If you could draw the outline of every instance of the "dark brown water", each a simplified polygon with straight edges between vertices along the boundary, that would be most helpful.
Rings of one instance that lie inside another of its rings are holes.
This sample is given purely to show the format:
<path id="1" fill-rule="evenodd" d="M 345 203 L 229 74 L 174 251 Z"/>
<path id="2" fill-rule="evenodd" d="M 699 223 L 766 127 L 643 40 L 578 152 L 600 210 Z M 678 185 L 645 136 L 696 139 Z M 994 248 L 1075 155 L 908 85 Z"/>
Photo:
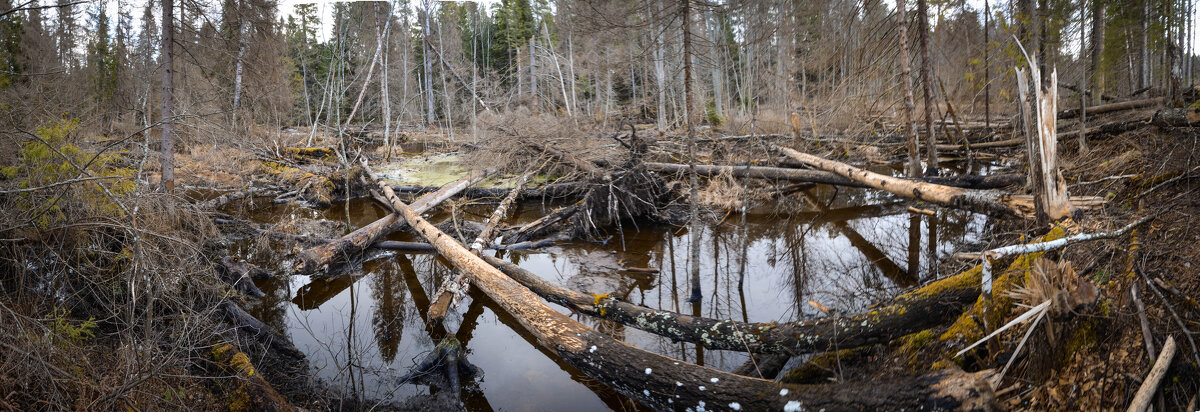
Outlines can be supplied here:
<path id="1" fill-rule="evenodd" d="M 687 230 L 673 227 L 626 223 L 621 231 L 613 229 L 608 244 L 570 243 L 546 249 L 500 256 L 554 282 L 589 293 L 609 293 L 643 305 L 691 314 L 755 322 L 788 321 L 825 316 L 806 302 L 811 300 L 844 312 L 853 312 L 936 275 L 933 261 L 977 240 L 986 218 L 959 211 L 939 211 L 937 216 L 911 215 L 897 199 L 874 192 L 820 187 L 809 192 L 789 195 L 770 208 L 728 213 L 699 233 L 702 261 L 689 263 Z M 414 384 L 398 385 L 394 382 L 435 346 L 440 336 L 431 335 L 422 321 L 431 296 L 450 269 L 434 255 L 386 253 L 331 281 L 312 281 L 305 275 L 258 284 L 269 296 L 251 304 L 250 311 L 285 333 L 308 355 L 315 374 L 333 386 L 366 399 L 395 401 L 443 390 Z M 633 408 L 630 401 L 574 370 L 541 348 L 514 320 L 486 297 L 474 290 L 447 322 L 470 352 L 469 359 L 486 373 L 483 378 L 465 382 L 462 397 L 470 410 L 608 410 Z M 707 350 L 608 322 L 598 322 L 585 316 L 571 315 L 588 325 L 637 347 L 724 370 L 734 369 L 748 359 L 743 353 Z M 323 210 L 266 204 L 242 205 L 244 214 L 260 222 L 276 223 L 302 219 L 329 219 L 358 227 L 383 216 L 386 211 L 369 200 L 355 200 Z M 235 253 L 266 268 L 287 266 L 282 252 L 295 246 L 248 240 L 238 243 Z M 522 203 L 508 224 L 538 218 L 552 205 Z M 692 287 L 687 275 L 691 264 L 700 265 L 702 302 L 697 306 L 686 302 Z M 459 209 L 457 218 L 484 221 L 493 206 L 482 204 Z M 637 272 L 626 268 L 658 268 L 658 273 Z M 394 240 L 412 240 L 411 236 L 393 235 Z"/>

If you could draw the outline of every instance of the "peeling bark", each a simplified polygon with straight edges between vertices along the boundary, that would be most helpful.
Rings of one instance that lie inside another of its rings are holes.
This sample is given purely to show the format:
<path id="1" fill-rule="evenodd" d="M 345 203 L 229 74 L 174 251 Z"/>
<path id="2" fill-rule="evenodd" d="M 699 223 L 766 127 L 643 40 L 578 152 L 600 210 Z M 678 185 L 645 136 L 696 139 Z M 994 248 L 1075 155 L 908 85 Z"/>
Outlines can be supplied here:
<path id="1" fill-rule="evenodd" d="M 1035 208 L 1030 202 L 1016 198 L 1007 193 L 989 190 L 972 190 L 922 182 L 916 182 L 875 173 L 842 163 L 825 159 L 779 146 L 774 147 L 794 159 L 811 165 L 817 168 L 833 172 L 876 189 L 883 190 L 904 197 L 971 211 L 1001 218 L 1024 217 Z"/>

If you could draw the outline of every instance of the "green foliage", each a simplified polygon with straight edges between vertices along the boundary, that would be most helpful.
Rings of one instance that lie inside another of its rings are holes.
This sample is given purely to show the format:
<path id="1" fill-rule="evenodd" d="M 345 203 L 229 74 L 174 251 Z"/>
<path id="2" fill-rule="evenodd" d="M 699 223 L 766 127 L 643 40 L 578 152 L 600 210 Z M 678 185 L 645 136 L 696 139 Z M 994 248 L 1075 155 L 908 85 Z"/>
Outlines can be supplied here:
<path id="1" fill-rule="evenodd" d="M 710 125 L 714 126 L 718 126 L 723 125 L 725 121 L 724 117 L 717 113 L 716 108 L 715 101 L 711 100 L 706 102 L 705 111 L 705 121 Z"/>
<path id="2" fill-rule="evenodd" d="M 93 212 L 104 215 L 124 215 L 118 206 L 98 184 L 104 184 L 115 197 L 130 193 L 134 190 L 133 176 L 136 171 L 117 165 L 123 154 L 119 152 L 99 154 L 89 153 L 79 148 L 74 142 L 73 132 L 78 129 L 80 119 L 67 119 L 50 125 L 39 127 L 35 133 L 40 139 L 21 143 L 19 163 L 0 171 L 7 178 L 19 178 L 18 188 L 30 188 L 44 186 L 81 177 L 78 166 L 94 176 L 115 176 L 119 178 L 105 183 L 93 182 L 75 184 L 74 199 L 88 206 Z M 46 228 L 65 219 L 60 202 L 51 202 L 45 205 L 39 204 L 44 199 L 36 192 L 19 194 L 17 205 L 27 210 L 39 210 L 35 222 L 39 228 Z"/>
<path id="3" fill-rule="evenodd" d="M 64 309 L 55 309 L 51 327 L 54 334 L 55 342 L 61 347 L 65 347 L 69 345 L 78 345 L 83 343 L 90 339 L 95 337 L 93 330 L 98 326 L 93 316 L 87 320 L 79 322 L 74 322 L 68 319 L 69 312 Z"/>
<path id="4" fill-rule="evenodd" d="M 6 16 L 0 17 L 0 90 L 7 89 L 17 78 L 12 74 L 22 72 L 21 62 L 22 58 L 21 42 L 22 28 L 22 21 L 18 13 L 13 13 Z M 9 0 L 0 0 L 0 10 L 9 10 L 12 6 Z"/>
<path id="5" fill-rule="evenodd" d="M 107 107 L 113 104 L 118 87 L 117 78 L 121 60 L 114 49 L 110 35 L 109 20 L 104 2 L 97 2 L 91 15 L 94 26 L 95 33 L 87 48 L 87 55 L 90 73 L 89 78 L 91 84 L 93 97 L 101 107 Z"/>

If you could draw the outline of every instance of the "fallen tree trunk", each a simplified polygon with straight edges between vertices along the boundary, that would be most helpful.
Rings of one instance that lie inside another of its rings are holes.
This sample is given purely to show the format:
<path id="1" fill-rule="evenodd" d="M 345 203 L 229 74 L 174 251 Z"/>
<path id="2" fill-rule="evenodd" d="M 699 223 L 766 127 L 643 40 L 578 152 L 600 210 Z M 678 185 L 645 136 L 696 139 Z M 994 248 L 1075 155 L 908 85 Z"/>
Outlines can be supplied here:
<path id="1" fill-rule="evenodd" d="M 216 268 L 221 280 L 236 290 L 246 295 L 254 297 L 262 297 L 266 294 L 254 284 L 252 279 L 261 279 L 269 277 L 269 273 L 252 265 L 247 262 L 234 262 L 231 257 L 225 257 L 220 262 Z"/>
<path id="2" fill-rule="evenodd" d="M 1087 107 L 1087 113 L 1089 117 L 1096 115 L 1107 113 L 1134 109 L 1153 106 L 1163 103 L 1163 97 L 1106 104 Z M 1079 117 L 1081 113 L 1080 108 L 1065 110 L 1058 112 L 1057 119 L 1069 119 Z"/>
<path id="3" fill-rule="evenodd" d="M 922 182 L 918 182 L 882 175 L 842 163 L 833 161 L 779 146 L 774 147 L 794 159 L 824 170 L 833 172 L 876 189 L 883 190 L 904 197 L 985 214 L 996 217 L 1025 217 L 1034 210 L 1033 204 L 1003 192 L 965 189 Z"/>
<path id="4" fill-rule="evenodd" d="M 286 398 L 276 390 L 256 371 L 247 354 L 241 351 L 231 344 L 218 344 L 211 351 L 212 358 L 226 373 L 230 373 L 234 378 L 230 406 L 231 410 L 237 409 L 236 405 L 248 410 L 265 411 L 295 411 Z"/>
<path id="5" fill-rule="evenodd" d="M 248 313 L 233 301 L 224 300 L 217 306 L 224 318 L 232 324 L 238 333 L 247 333 L 250 338 L 281 354 L 297 360 L 305 359 L 305 355 L 292 344 L 289 339 L 272 329 L 264 323 Z"/>
<path id="6" fill-rule="evenodd" d="M 458 273 L 453 279 L 443 283 L 429 311 L 429 323 L 440 324 L 452 306 L 456 306 L 459 300 L 466 295 L 469 285 L 463 273 Z M 485 225 L 470 246 L 471 252 L 479 256 L 485 245 L 490 243 L 497 226 L 506 215 L 509 207 L 515 200 L 532 173 L 528 172 L 521 176 L 509 194 L 504 198 L 493 212 Z M 363 166 L 369 176 L 374 177 L 369 168 L 364 161 Z M 394 199 L 394 193 L 384 193 L 390 199 Z"/>
<path id="7" fill-rule="evenodd" d="M 553 183 L 538 187 L 524 188 L 519 192 L 518 199 L 525 199 L 543 197 L 555 198 L 583 194 L 588 190 L 587 184 L 578 182 L 568 182 L 566 183 Z M 512 190 L 508 188 L 493 188 L 471 187 L 461 192 L 456 196 L 467 198 L 499 198 L 507 195 Z M 437 191 L 442 187 L 432 186 L 391 186 L 396 193 L 421 194 Z"/>
<path id="8" fill-rule="evenodd" d="M 700 175 L 709 177 L 727 173 L 735 177 L 818 183 L 854 187 L 870 187 L 866 184 L 826 171 L 776 167 L 754 166 L 696 165 L 696 172 Z M 1024 183 L 1024 177 L 1018 174 L 1004 174 L 1006 175 L 976 176 L 930 177 L 913 180 L 950 186 L 981 189 L 997 188 Z M 648 170 L 660 173 L 685 173 L 689 170 L 687 165 L 680 164 L 648 162 L 643 164 Z"/>
<path id="9" fill-rule="evenodd" d="M 298 263 L 294 270 L 294 274 L 314 274 L 327 268 L 329 264 L 337 259 L 354 255 L 366 249 L 382 237 L 408 225 L 394 213 L 386 216 L 336 240 L 305 250 L 298 255 Z M 471 174 L 448 185 L 436 192 L 424 195 L 413 202 L 413 209 L 419 213 L 423 213 L 473 184 L 482 180 L 494 172 L 493 168 L 471 173 Z"/>
<path id="10" fill-rule="evenodd" d="M 1189 108 L 1175 108 L 1155 111 L 1150 122 L 1154 125 L 1164 127 L 1186 127 L 1200 124 L 1200 111 Z"/>
<path id="11" fill-rule="evenodd" d="M 559 208 L 548 214 L 515 230 L 508 237 L 508 241 L 512 243 L 520 243 L 528 240 L 540 232 L 549 227 L 574 215 L 580 208 L 580 202 L 572 205 Z"/>
<path id="12" fill-rule="evenodd" d="M 691 316 L 637 305 L 603 295 L 593 296 L 556 285 L 515 265 L 493 257 L 482 256 L 485 261 L 547 300 L 587 315 L 624 324 L 675 340 L 693 343 L 711 349 L 796 355 L 886 342 L 904 335 L 938 325 L 955 318 L 962 309 L 980 294 L 980 267 L 933 283 L 900 296 L 888 304 L 866 313 L 826 318 L 811 321 L 784 323 L 750 323 Z"/>
<path id="13" fill-rule="evenodd" d="M 453 267 L 470 277 L 472 283 L 512 316 L 535 337 L 542 346 L 585 374 L 609 386 L 640 403 L 659 409 L 708 408 L 759 410 L 799 410 L 803 408 L 838 410 L 921 408 L 981 409 L 989 406 L 993 399 L 991 388 L 976 375 L 947 370 L 887 383 L 858 383 L 833 386 L 798 386 L 745 377 L 672 359 L 636 348 L 595 331 L 544 304 L 535 294 L 470 252 L 451 237 L 439 231 L 402 202 L 394 201 L 392 206 L 418 233 L 436 247 Z"/>

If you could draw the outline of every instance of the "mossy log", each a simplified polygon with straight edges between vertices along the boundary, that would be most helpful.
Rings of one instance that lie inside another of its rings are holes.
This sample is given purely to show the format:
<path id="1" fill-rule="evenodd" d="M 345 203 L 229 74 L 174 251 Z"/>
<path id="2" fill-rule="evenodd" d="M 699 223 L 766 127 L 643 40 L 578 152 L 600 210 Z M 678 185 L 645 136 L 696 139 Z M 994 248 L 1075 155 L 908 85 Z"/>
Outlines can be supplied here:
<path id="1" fill-rule="evenodd" d="M 468 275 L 473 285 L 486 294 L 531 333 L 542 346 L 585 374 L 645 405 L 660 409 L 800 410 L 804 409 L 847 410 L 880 409 L 954 409 L 975 410 L 989 407 L 994 398 L 990 387 L 979 375 L 950 370 L 888 382 L 855 383 L 832 386 L 798 386 L 745 377 L 673 359 L 639 349 L 600 333 L 549 307 L 534 293 L 470 252 L 452 237 L 438 230 L 402 202 L 393 202 L 393 207 L 419 234 L 436 247 L 454 268 Z"/>
<path id="2" fill-rule="evenodd" d="M 331 242 L 313 247 L 299 253 L 299 261 L 293 273 L 320 276 L 317 272 L 322 271 L 337 259 L 353 256 L 369 247 L 384 236 L 407 226 L 403 219 L 392 213 Z M 486 169 L 471 174 L 447 185 L 437 192 L 424 195 L 413 202 L 413 209 L 422 214 L 462 190 L 492 174 L 494 169 Z"/>
<path id="3" fill-rule="evenodd" d="M 925 201 L 944 206 L 962 209 L 1002 218 L 1025 217 L 1030 216 L 1035 209 L 1033 203 L 1004 192 L 985 190 L 973 190 L 915 181 L 878 174 L 839 162 L 833 161 L 779 146 L 774 147 L 793 159 L 865 184 L 873 188 L 886 191 L 902 197 Z"/>
<path id="4" fill-rule="evenodd" d="M 979 296 L 971 307 L 959 315 L 957 320 L 940 336 L 940 341 L 952 341 L 962 343 L 969 343 L 977 341 L 987 333 L 980 321 L 985 322 L 989 328 L 995 328 L 1003 324 L 1004 318 L 1008 316 L 1017 301 L 1008 294 L 1018 286 L 1024 283 L 1025 276 L 1029 273 L 1032 263 L 1046 252 L 1036 252 L 1018 256 L 1008 268 L 993 279 L 991 297 Z M 1051 241 L 1065 237 L 1065 231 L 1060 227 L 1055 227 L 1040 240 Z"/>
<path id="5" fill-rule="evenodd" d="M 943 279 L 902 295 L 883 306 L 865 313 L 800 322 L 782 323 L 751 323 L 691 316 L 637 305 L 606 296 L 593 296 L 559 286 L 517 266 L 493 257 L 483 256 L 484 260 L 545 299 L 591 316 L 621 323 L 675 340 L 693 343 L 714 349 L 762 353 L 780 353 L 794 355 L 887 342 L 895 338 L 949 321 L 980 294 L 982 270 L 979 266 L 954 276 Z"/>
<path id="6" fill-rule="evenodd" d="M 228 409 L 235 412 L 246 411 L 293 411 L 294 409 L 288 402 L 286 398 L 272 387 L 256 370 L 246 354 L 230 344 L 218 344 L 211 351 L 212 359 L 227 373 L 231 374 L 238 382 L 231 388 Z"/>

